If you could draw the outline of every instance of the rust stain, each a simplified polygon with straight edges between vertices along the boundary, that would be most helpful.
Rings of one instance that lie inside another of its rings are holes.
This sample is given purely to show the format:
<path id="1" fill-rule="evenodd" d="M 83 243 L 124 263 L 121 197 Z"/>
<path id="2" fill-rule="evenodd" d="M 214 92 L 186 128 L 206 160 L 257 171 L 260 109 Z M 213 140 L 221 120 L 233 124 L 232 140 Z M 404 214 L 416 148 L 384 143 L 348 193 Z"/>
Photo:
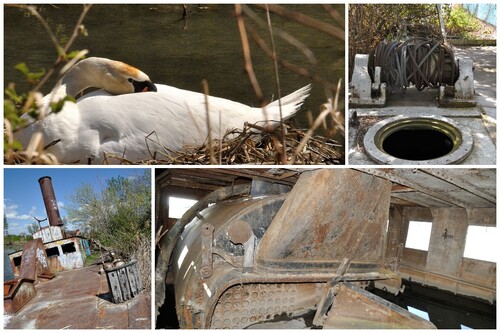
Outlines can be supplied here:
<path id="1" fill-rule="evenodd" d="M 436 328 L 432 323 L 417 316 L 377 296 L 351 284 L 345 284 L 338 285 L 336 292 L 335 301 L 330 312 L 328 314 L 323 328 L 334 329 L 363 329 L 370 328 L 385 329 L 389 328 L 394 329 L 434 329 Z"/>
<path id="2" fill-rule="evenodd" d="M 315 241 L 315 242 L 322 243 L 324 242 L 327 236 L 329 230 L 329 226 L 326 224 L 321 224 L 315 229 L 317 235 Z"/>
<path id="3" fill-rule="evenodd" d="M 391 188 L 390 181 L 350 169 L 322 170 L 304 173 L 281 205 L 276 207 L 277 212 L 263 231 L 254 234 L 260 238 L 251 271 L 245 272 L 237 260 L 225 260 L 221 253 L 240 257 L 244 255 L 236 245 L 248 238 L 249 231 L 245 233 L 240 222 L 243 216 L 258 216 L 253 211 L 260 212 L 267 203 L 277 199 L 270 195 L 258 203 L 252 199 L 217 204 L 203 215 L 203 221 L 197 221 L 185 233 L 177 245 L 177 251 L 172 260 L 174 264 L 176 309 L 181 328 L 245 328 L 255 323 L 274 319 L 284 313 L 288 316 L 298 315 L 302 311 L 314 311 L 321 297 L 329 289 L 327 283 L 340 275 L 334 272 L 345 257 L 351 259 L 351 265 L 343 277 L 344 281 L 353 281 L 364 287 L 370 281 L 394 277 L 382 268 L 385 225 L 388 218 Z M 213 249 L 202 245 L 203 226 L 209 223 L 214 227 Z M 346 304 L 358 305 L 364 313 L 376 313 L 376 309 L 362 303 L 360 295 L 354 294 L 352 298 L 345 300 Z M 206 266 L 206 258 L 212 259 L 212 274 L 208 277 L 200 276 L 200 269 Z M 183 260 L 183 264 L 175 265 L 183 248 L 189 248 L 189 252 Z M 260 221 L 245 220 L 254 232 L 262 225 Z"/>
<path id="4" fill-rule="evenodd" d="M 151 304 L 150 293 L 142 292 L 124 304 L 112 304 L 105 275 L 99 275 L 99 266 L 90 266 L 82 269 L 62 272 L 53 280 L 43 282 L 37 285 L 37 297 L 33 299 L 5 324 L 4 329 L 25 329 L 29 325 L 35 325 L 29 328 L 44 329 L 94 329 L 98 328 L 105 329 L 124 328 L 151 329 Z"/>
<path id="5" fill-rule="evenodd" d="M 36 290 L 34 284 L 34 280 L 26 279 L 21 279 L 9 280 L 4 282 L 4 310 L 6 314 L 14 314 L 16 313 L 29 302 L 32 298 L 36 296 Z"/>

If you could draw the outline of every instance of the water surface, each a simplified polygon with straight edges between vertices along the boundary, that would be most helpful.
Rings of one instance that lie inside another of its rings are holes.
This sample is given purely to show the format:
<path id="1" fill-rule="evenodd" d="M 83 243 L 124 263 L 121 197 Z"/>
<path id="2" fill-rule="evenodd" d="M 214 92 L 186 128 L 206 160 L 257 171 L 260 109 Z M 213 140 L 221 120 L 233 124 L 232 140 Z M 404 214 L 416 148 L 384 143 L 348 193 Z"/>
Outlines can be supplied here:
<path id="1" fill-rule="evenodd" d="M 11 253 L 16 252 L 12 249 L 8 248 L 4 248 L 4 270 L 3 268 L 4 276 L 4 281 L 14 279 L 14 274 L 12 270 L 12 268 L 10 264 L 8 255 Z"/>
<path id="2" fill-rule="evenodd" d="M 150 5 L 93 5 L 84 21 L 89 36 L 78 38 L 72 49 L 89 49 L 89 56 L 106 57 L 126 62 L 146 72 L 155 82 L 201 92 L 201 80 L 206 79 L 209 85 L 210 94 L 252 105 L 259 104 L 245 72 L 240 38 L 233 5 L 190 5 L 190 13 L 187 20 L 182 20 L 182 5 Z M 5 83 L 15 82 L 19 91 L 30 89 L 14 66 L 24 61 L 32 71 L 52 66 L 55 58 L 55 50 L 46 33 L 38 21 L 24 10 L 7 6 L 4 9 L 4 59 Z M 318 60 L 318 66 L 313 68 L 302 53 L 295 48 L 277 38 L 276 42 L 278 54 L 289 61 L 313 71 L 334 83 L 344 77 L 344 42 L 324 33 L 272 14 L 273 28 L 283 30 L 297 38 L 311 49 Z M 60 40 L 67 40 L 81 11 L 81 5 L 42 5 L 42 14 Z M 251 47 L 253 64 L 261 87 L 267 99 L 277 96 L 275 72 L 272 60 L 252 43 Z M 283 96 L 309 83 L 309 79 L 280 68 L 280 78 Z M 321 5 L 288 5 L 287 8 L 298 11 L 334 26 L 339 26 Z M 303 108 L 318 113 L 320 105 L 326 101 L 323 85 L 313 83 L 313 89 Z M 266 41 L 271 46 L 267 31 L 252 24 Z M 262 9 L 251 7 L 262 19 L 266 17 Z M 55 78 L 42 89 L 46 94 L 55 82 Z M 344 18 L 344 5 L 334 5 Z M 305 124 L 304 111 L 298 117 Z M 344 93 L 342 89 L 341 102 L 343 106 Z"/>

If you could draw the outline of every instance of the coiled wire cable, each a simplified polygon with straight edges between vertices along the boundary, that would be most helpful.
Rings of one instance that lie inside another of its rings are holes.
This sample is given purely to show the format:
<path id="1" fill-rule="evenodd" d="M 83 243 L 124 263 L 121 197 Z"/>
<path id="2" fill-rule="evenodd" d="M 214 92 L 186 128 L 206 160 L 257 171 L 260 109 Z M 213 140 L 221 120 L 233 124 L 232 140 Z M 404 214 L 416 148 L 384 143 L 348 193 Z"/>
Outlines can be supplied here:
<path id="1" fill-rule="evenodd" d="M 450 46 L 442 42 L 434 40 L 421 38 L 411 38 L 402 42 L 388 41 L 384 41 L 378 44 L 376 48 L 371 51 L 369 57 L 370 74 L 373 75 L 374 69 L 377 66 L 381 67 L 381 81 L 387 84 L 388 88 L 407 88 L 413 85 L 420 91 L 427 87 L 437 88 L 441 85 L 454 84 L 458 77 L 458 68 L 455 61 L 453 51 Z"/>

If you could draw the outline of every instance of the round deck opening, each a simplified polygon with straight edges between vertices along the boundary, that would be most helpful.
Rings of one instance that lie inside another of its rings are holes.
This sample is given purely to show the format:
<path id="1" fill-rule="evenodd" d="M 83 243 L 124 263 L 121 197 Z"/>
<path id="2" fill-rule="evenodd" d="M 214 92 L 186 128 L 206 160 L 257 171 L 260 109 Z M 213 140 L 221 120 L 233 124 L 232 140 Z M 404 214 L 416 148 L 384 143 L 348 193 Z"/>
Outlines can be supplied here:
<path id="1" fill-rule="evenodd" d="M 365 150 L 369 157 L 382 164 L 452 164 L 461 162 L 469 155 L 472 149 L 473 140 L 469 131 L 465 128 L 461 128 L 451 120 L 445 117 L 431 116 L 412 117 L 408 116 L 398 116 L 381 121 L 368 130 L 364 138 Z"/>
<path id="2" fill-rule="evenodd" d="M 446 134 L 438 130 L 425 128 L 405 129 L 398 130 L 388 135 L 382 143 L 382 149 L 388 154 L 397 158 L 418 161 L 433 159 L 441 157 L 451 152 L 454 147 L 453 139 Z"/>

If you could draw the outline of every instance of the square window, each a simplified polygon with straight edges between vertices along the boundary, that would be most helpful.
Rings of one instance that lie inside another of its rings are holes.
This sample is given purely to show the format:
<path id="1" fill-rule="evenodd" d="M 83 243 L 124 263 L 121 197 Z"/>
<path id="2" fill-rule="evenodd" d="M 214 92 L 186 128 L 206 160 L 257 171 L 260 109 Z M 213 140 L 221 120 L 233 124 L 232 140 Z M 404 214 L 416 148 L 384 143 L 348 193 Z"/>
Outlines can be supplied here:
<path id="1" fill-rule="evenodd" d="M 21 265 L 22 257 L 23 256 L 17 256 L 19 257 L 14 257 L 13 260 L 14 264 L 16 267 Z"/>
<path id="2" fill-rule="evenodd" d="M 469 226 L 467 231 L 464 254 L 464 257 L 474 259 L 482 260 L 487 261 L 496 262 L 496 255 L 498 252 L 494 250 L 497 242 L 496 237 L 496 227 L 476 226 Z"/>
<path id="3" fill-rule="evenodd" d="M 414 221 L 410 221 L 409 224 L 406 242 L 405 247 L 419 250 L 428 251 L 430 240 L 431 233 L 432 229 L 432 222 Z"/>
<path id="4" fill-rule="evenodd" d="M 60 255 L 59 250 L 57 246 L 49 248 L 48 248 L 45 250 L 47 257 L 51 257 L 58 256 Z"/>
<path id="5" fill-rule="evenodd" d="M 168 212 L 169 214 L 169 218 L 181 218 L 186 211 L 194 205 L 197 201 L 197 200 L 176 197 L 170 196 L 168 204 L 169 208 Z"/>
<path id="6" fill-rule="evenodd" d="M 68 243 L 61 245 L 62 250 L 63 254 L 76 252 L 76 248 L 74 243 L 72 242 L 70 243 Z"/>

